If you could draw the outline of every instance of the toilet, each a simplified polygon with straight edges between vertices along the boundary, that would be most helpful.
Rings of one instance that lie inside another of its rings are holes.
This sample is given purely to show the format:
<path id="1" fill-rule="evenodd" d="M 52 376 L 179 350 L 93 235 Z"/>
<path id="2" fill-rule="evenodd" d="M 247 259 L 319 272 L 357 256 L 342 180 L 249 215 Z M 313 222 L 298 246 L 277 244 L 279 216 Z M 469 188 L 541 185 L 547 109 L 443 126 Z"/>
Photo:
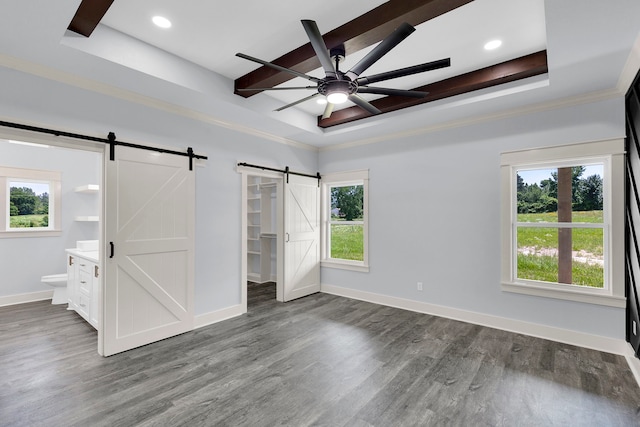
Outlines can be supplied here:
<path id="1" fill-rule="evenodd" d="M 41 282 L 53 287 L 54 289 L 52 300 L 52 304 L 64 304 L 68 303 L 67 294 L 67 276 L 66 272 L 61 274 L 57 274 L 42 276 L 41 278 Z"/>

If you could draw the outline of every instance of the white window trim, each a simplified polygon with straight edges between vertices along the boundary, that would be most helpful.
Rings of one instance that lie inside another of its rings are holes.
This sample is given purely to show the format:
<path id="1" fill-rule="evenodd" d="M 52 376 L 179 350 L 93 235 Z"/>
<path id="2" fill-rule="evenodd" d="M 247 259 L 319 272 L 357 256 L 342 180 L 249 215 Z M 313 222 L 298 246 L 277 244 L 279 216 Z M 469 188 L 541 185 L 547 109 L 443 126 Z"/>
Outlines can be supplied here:
<path id="1" fill-rule="evenodd" d="M 368 247 L 369 221 L 368 198 L 369 174 L 369 170 L 357 170 L 353 171 L 326 174 L 322 174 L 321 211 L 321 266 L 325 267 L 362 272 L 369 272 L 369 252 Z M 326 243 L 329 242 L 330 224 L 330 213 L 331 207 L 329 191 L 330 187 L 339 186 L 347 186 L 361 183 L 363 184 L 363 252 L 363 261 L 359 261 L 336 259 L 330 258 L 330 249 Z"/>
<path id="2" fill-rule="evenodd" d="M 501 287 L 504 291 L 622 308 L 626 306 L 624 267 L 624 139 L 609 140 L 501 153 Z M 605 233 L 605 288 L 601 289 L 573 285 L 557 284 L 545 284 L 545 282 L 525 280 L 515 278 L 515 237 L 514 228 L 516 211 L 514 207 L 516 190 L 515 169 L 540 165 L 551 167 L 559 164 L 577 161 L 587 163 L 591 161 L 604 161 L 605 169 L 604 198 L 609 201 L 604 211 Z"/>
<path id="3" fill-rule="evenodd" d="M 0 166 L 0 238 L 33 237 L 42 237 L 57 236 L 61 235 L 61 173 L 58 171 L 53 171 L 17 168 Z M 19 229 L 8 229 L 8 205 L 9 195 L 8 182 L 15 179 L 31 181 L 49 182 L 50 189 L 49 202 L 49 228 Z"/>

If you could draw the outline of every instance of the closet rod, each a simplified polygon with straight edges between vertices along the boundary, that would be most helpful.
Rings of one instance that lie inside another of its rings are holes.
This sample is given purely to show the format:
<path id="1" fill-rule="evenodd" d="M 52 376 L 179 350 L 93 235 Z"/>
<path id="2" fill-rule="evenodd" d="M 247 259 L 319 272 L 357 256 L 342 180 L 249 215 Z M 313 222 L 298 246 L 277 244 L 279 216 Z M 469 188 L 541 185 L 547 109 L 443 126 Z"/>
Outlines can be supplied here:
<path id="1" fill-rule="evenodd" d="M 189 157 L 190 163 L 190 170 L 192 170 L 192 163 L 193 159 L 208 159 L 208 157 L 203 155 L 194 154 L 192 148 L 189 146 L 187 152 L 183 152 L 148 146 L 137 144 L 129 143 L 122 141 L 117 141 L 114 133 L 109 131 L 108 138 L 100 138 L 91 136 L 44 128 L 4 121 L 0 121 L 0 126 L 13 128 L 48 134 L 56 136 L 63 136 L 71 138 L 103 143 L 110 144 L 111 161 L 114 159 L 114 149 L 116 145 L 120 145 L 129 147 L 170 154 Z"/>
<path id="2" fill-rule="evenodd" d="M 288 181 L 288 175 L 290 174 L 318 179 L 318 182 L 320 182 L 321 176 L 319 172 L 314 175 L 303 173 L 298 172 L 290 171 L 288 165 L 284 170 L 263 166 L 250 164 L 242 162 L 237 164 L 237 166 L 241 166 L 254 168 L 271 171 L 278 172 L 285 174 L 287 174 L 287 183 Z"/>

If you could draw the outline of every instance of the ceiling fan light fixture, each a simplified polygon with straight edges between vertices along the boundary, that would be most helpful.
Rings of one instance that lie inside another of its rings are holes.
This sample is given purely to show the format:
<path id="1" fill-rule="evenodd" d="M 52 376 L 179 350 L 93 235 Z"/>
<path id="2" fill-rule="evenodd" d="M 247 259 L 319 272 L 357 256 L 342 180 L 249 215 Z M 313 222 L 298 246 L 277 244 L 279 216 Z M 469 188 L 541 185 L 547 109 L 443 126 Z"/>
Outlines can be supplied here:
<path id="1" fill-rule="evenodd" d="M 155 16 L 152 18 L 152 22 L 157 26 L 165 29 L 169 28 L 173 25 L 172 24 L 170 20 L 162 16 Z"/>
<path id="2" fill-rule="evenodd" d="M 323 97 L 318 97 L 316 101 L 316 103 L 320 105 L 324 105 L 327 104 L 327 99 Z"/>
<path id="3" fill-rule="evenodd" d="M 341 104 L 347 101 L 348 97 L 348 94 L 343 92 L 338 91 L 334 92 L 331 92 L 326 95 L 327 102 L 334 104 Z"/>

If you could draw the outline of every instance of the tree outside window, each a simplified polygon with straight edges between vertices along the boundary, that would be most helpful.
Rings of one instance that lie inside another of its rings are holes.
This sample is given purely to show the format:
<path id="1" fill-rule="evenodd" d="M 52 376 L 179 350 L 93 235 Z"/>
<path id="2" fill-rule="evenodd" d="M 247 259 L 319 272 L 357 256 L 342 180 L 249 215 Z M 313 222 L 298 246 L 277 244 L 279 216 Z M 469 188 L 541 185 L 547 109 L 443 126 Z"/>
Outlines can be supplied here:
<path id="1" fill-rule="evenodd" d="M 342 269 L 361 272 L 369 272 L 368 233 L 368 204 L 369 170 L 358 170 L 354 171 L 322 174 L 322 226 L 321 263 L 323 267 Z"/>
<path id="2" fill-rule="evenodd" d="M 501 182 L 501 287 L 503 291 L 621 308 L 626 306 L 625 287 L 625 255 L 624 246 L 625 224 L 625 198 L 624 173 L 625 151 L 623 138 L 503 152 L 500 157 Z"/>
<path id="3" fill-rule="evenodd" d="M 603 164 L 589 164 L 547 169 L 532 169 L 516 170 L 517 192 L 517 221 L 516 225 L 517 243 L 517 278 L 521 279 L 568 284 L 600 288 L 604 288 L 604 239 L 603 184 L 604 168 Z"/>
<path id="4" fill-rule="evenodd" d="M 0 166 L 0 238 L 42 237 L 59 236 L 61 232 L 61 172 L 54 171 L 17 168 Z"/>
<path id="5" fill-rule="evenodd" d="M 9 228 L 47 228 L 49 223 L 49 196 L 50 186 L 48 182 L 35 182 L 13 181 L 9 180 L 10 192 L 10 201 L 9 205 L 10 213 L 10 219 Z"/>
<path id="6" fill-rule="evenodd" d="M 348 186 L 335 186 L 330 188 L 331 205 L 330 224 L 330 258 L 339 259 L 362 261 L 364 260 L 364 224 L 363 220 L 364 198 L 364 190 L 363 185 L 352 185 Z"/>

